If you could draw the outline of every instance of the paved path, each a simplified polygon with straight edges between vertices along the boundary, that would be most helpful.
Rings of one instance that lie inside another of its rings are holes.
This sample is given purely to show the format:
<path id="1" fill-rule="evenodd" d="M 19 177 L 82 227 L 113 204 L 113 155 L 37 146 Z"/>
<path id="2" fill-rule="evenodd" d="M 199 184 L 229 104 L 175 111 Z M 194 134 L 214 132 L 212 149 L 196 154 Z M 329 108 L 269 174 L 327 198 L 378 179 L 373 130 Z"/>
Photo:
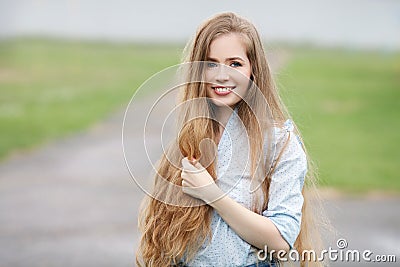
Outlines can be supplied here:
<path id="1" fill-rule="evenodd" d="M 138 236 L 136 228 L 138 206 L 144 194 L 135 184 L 126 169 L 121 147 L 121 128 L 123 112 L 116 114 L 86 131 L 46 145 L 38 149 L 14 156 L 0 164 L 0 267 L 19 266 L 72 266 L 134 266 L 134 251 Z M 399 261 L 400 232 L 399 198 L 378 199 L 330 199 L 326 204 L 329 214 L 337 228 L 348 241 L 350 248 L 368 248 L 379 253 L 396 254 Z M 133 138 L 141 138 L 142 129 L 132 123 L 129 131 Z M 143 155 L 137 155 L 134 160 L 139 163 L 147 161 Z M 146 175 L 149 171 L 144 163 L 142 169 L 138 170 L 141 175 Z M 160 109 L 155 116 L 165 117 L 165 110 Z M 138 118 L 145 116 L 147 111 L 143 110 L 137 114 Z M 346 264 L 334 264 L 334 266 L 349 266 Z"/>
<path id="2" fill-rule="evenodd" d="M 339 238 L 345 238 L 349 246 L 343 251 L 358 249 L 361 253 L 365 250 L 371 250 L 373 253 L 372 258 L 376 255 L 395 255 L 397 259 L 397 263 L 370 263 L 362 262 L 358 263 L 350 262 L 333 262 L 331 266 L 399 266 L 400 256 L 400 216 L 399 212 L 400 202 L 400 197 L 381 197 L 377 198 L 371 197 L 347 197 L 325 199 L 325 208 L 337 232 L 335 239 L 331 238 L 327 245 L 334 249 L 338 249 L 336 242 Z"/>

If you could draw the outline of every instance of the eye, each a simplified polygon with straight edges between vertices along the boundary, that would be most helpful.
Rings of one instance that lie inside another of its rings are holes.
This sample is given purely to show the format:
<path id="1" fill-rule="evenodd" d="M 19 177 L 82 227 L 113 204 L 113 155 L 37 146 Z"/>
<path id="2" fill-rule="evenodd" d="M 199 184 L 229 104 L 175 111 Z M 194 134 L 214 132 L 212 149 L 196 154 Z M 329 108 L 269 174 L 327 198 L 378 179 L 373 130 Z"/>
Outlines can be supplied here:
<path id="1" fill-rule="evenodd" d="M 217 63 L 211 62 L 207 62 L 207 67 L 209 68 L 213 68 L 217 67 Z"/>
<path id="2" fill-rule="evenodd" d="M 243 65 L 239 62 L 235 61 L 231 63 L 230 66 L 233 67 L 240 67 Z"/>

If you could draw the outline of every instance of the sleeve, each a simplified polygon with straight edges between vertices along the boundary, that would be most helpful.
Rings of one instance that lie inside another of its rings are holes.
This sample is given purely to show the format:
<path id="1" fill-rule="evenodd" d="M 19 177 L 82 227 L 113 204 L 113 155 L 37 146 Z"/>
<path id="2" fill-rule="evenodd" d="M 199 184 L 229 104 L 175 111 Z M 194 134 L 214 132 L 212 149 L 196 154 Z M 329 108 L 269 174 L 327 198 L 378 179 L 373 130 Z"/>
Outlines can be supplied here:
<path id="1" fill-rule="evenodd" d="M 277 138 L 277 147 L 283 146 L 285 142 L 289 142 L 283 152 L 279 161 L 271 178 L 271 182 L 269 192 L 269 200 L 267 210 L 263 211 L 262 215 L 268 217 L 275 225 L 284 239 L 286 240 L 292 250 L 295 241 L 300 231 L 303 201 L 302 190 L 307 169 L 307 161 L 305 153 L 299 140 L 293 132 L 293 127 L 287 127 L 279 130 L 284 133 L 281 133 L 279 138 Z M 277 154 L 280 151 L 278 147 Z"/>

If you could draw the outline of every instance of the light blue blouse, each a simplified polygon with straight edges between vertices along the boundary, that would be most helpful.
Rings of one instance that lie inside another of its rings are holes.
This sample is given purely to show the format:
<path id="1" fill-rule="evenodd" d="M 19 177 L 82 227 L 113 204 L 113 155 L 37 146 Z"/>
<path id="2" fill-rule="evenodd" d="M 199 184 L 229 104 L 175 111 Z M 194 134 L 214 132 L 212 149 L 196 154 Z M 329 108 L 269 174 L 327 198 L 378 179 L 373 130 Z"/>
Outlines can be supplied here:
<path id="1" fill-rule="evenodd" d="M 262 215 L 268 217 L 275 225 L 288 244 L 292 247 L 300 231 L 301 213 L 303 202 L 302 189 L 307 169 L 307 163 L 306 156 L 296 135 L 292 133 L 289 137 L 288 144 L 281 157 L 272 176 L 269 192 L 268 210 L 263 211 Z M 216 184 L 233 199 L 251 210 L 252 202 L 252 195 L 250 175 L 250 147 L 245 128 L 240 119 L 235 109 L 228 121 L 218 146 L 217 177 Z M 257 262 L 257 250 L 237 235 L 223 219 L 214 211 L 211 224 L 212 234 L 211 240 L 207 240 L 202 246 L 196 256 L 187 266 L 245 266 Z M 274 127 L 273 150 L 277 155 L 288 138 L 289 132 L 293 132 L 293 125 L 289 119 L 282 128 Z M 263 147 L 266 152 L 267 143 Z"/>

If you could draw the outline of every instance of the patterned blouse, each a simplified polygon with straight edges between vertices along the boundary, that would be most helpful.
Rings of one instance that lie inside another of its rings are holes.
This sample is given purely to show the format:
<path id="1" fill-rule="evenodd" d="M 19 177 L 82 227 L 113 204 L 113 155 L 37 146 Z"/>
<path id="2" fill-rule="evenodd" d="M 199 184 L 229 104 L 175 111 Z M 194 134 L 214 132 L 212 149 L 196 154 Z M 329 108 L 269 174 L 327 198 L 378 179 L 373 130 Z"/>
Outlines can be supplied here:
<path id="1" fill-rule="evenodd" d="M 307 160 L 300 141 L 293 132 L 293 123 L 288 119 L 282 128 L 274 127 L 274 138 L 272 146 L 273 156 L 275 160 L 284 143 L 288 142 L 272 175 L 269 194 L 268 208 L 261 213 L 272 221 L 292 249 L 300 230 L 301 213 L 303 202 L 302 189 L 307 169 Z M 252 206 L 252 195 L 250 175 L 250 146 L 246 131 L 235 109 L 228 121 L 218 146 L 217 177 L 216 184 L 234 200 L 250 210 Z M 238 236 L 234 230 L 214 211 L 211 224 L 212 234 L 211 240 L 206 240 L 195 257 L 187 266 L 246 266 L 257 262 L 257 249 Z M 264 147 L 265 155 L 268 144 L 266 140 Z"/>

